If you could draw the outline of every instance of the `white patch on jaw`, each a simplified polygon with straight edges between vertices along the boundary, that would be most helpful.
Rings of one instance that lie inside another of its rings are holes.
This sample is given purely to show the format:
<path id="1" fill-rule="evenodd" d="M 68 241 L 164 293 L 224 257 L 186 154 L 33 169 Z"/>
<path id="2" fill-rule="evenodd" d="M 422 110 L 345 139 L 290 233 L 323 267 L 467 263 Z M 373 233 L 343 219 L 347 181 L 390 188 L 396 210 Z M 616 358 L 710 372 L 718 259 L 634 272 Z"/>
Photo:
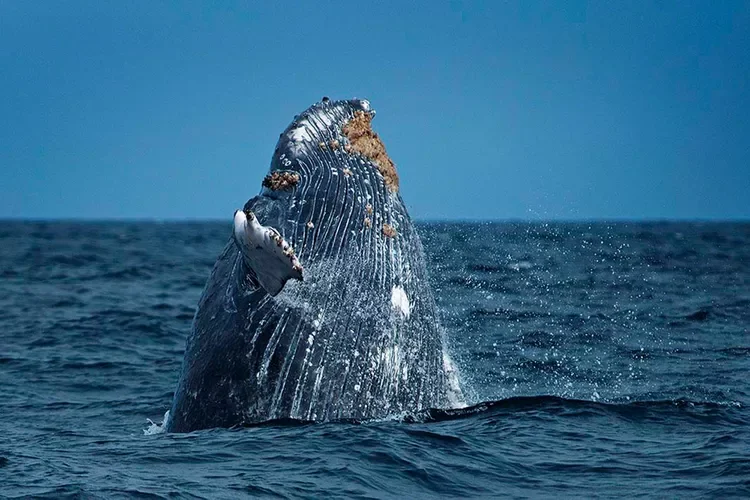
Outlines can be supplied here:
<path id="1" fill-rule="evenodd" d="M 303 146 L 302 144 L 306 142 L 310 142 L 313 140 L 313 136 L 312 132 L 309 128 L 309 124 L 305 119 L 297 124 L 297 126 L 286 133 L 286 136 L 289 141 L 289 144 L 292 150 L 295 154 L 299 154 L 302 150 Z"/>
<path id="2" fill-rule="evenodd" d="M 408 319 L 410 315 L 410 303 L 405 291 L 402 287 L 398 286 L 394 286 L 392 289 L 391 302 L 393 308 L 401 312 L 404 318 Z"/>
<path id="3" fill-rule="evenodd" d="M 307 127 L 307 124 L 303 122 L 297 127 L 293 129 L 289 133 L 289 137 L 292 141 L 297 142 L 302 142 L 311 141 L 312 137 Z"/>

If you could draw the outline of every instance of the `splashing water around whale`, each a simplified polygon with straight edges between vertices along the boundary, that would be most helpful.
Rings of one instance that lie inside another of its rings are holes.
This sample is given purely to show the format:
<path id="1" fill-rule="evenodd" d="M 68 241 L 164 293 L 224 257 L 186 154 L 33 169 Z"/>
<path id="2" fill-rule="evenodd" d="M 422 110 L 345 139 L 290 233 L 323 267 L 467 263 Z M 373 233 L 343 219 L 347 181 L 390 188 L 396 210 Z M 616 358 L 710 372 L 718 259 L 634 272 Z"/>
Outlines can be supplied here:
<path id="1" fill-rule="evenodd" d="M 225 427 L 281 418 L 312 420 L 380 418 L 395 413 L 457 406 L 463 402 L 456 369 L 446 350 L 426 272 L 422 245 L 400 196 L 396 168 L 370 124 L 375 114 L 366 100 L 332 101 L 325 99 L 299 115 L 281 136 L 261 193 L 235 213 L 232 237 L 217 261 L 199 303 L 167 426 L 170 431 L 187 431 L 210 427 Z"/>

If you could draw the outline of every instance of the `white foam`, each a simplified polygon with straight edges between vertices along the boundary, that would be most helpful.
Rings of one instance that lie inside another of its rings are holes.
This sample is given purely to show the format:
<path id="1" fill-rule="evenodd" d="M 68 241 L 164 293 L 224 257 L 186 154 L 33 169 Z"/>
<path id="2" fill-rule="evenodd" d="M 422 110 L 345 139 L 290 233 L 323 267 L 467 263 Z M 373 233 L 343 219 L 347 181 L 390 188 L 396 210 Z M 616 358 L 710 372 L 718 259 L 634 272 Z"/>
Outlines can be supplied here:
<path id="1" fill-rule="evenodd" d="M 147 421 L 151 424 L 148 428 L 143 430 L 144 435 L 154 435 L 158 434 L 165 433 L 170 413 L 168 409 L 164 414 L 163 421 L 159 424 L 158 424 L 147 418 Z"/>
<path id="2" fill-rule="evenodd" d="M 383 349 L 380 353 L 381 361 L 384 372 L 392 374 L 394 378 L 397 378 L 401 371 L 402 362 L 400 349 L 398 345 L 394 344 Z"/>
<path id="3" fill-rule="evenodd" d="M 533 266 L 530 262 L 524 261 L 520 261 L 516 263 L 512 263 L 508 264 L 508 268 L 514 271 L 518 271 L 531 269 Z"/>
<path id="4" fill-rule="evenodd" d="M 444 349 L 443 354 L 443 367 L 446 374 L 448 384 L 447 393 L 449 402 L 452 408 L 463 408 L 467 406 L 463 392 L 460 387 L 458 369 L 448 353 Z"/>

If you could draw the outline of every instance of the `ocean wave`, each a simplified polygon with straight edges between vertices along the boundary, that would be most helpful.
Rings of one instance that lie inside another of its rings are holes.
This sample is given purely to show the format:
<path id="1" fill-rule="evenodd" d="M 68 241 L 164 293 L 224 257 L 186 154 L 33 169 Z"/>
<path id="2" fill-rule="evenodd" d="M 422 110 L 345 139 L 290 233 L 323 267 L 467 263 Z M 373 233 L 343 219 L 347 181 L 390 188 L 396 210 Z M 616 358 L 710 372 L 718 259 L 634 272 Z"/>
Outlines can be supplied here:
<path id="1" fill-rule="evenodd" d="M 739 425 L 750 424 L 744 405 L 738 401 L 699 401 L 687 399 L 678 399 L 620 402 L 604 402 L 566 398 L 551 395 L 541 396 L 520 396 L 491 401 L 487 401 L 460 408 L 434 408 L 413 412 L 401 412 L 378 418 L 363 420 L 345 418 L 326 421 L 319 421 L 289 418 L 272 419 L 264 421 L 241 424 L 230 428 L 297 427 L 315 425 L 373 425 L 385 423 L 426 424 L 482 418 L 507 417 L 529 414 L 576 418 L 603 416 L 612 416 L 633 422 L 657 420 L 670 423 L 682 419 L 708 423 L 731 422 Z M 167 410 L 162 423 L 156 423 L 149 419 L 150 426 L 144 430 L 144 435 L 162 434 L 169 415 Z"/>

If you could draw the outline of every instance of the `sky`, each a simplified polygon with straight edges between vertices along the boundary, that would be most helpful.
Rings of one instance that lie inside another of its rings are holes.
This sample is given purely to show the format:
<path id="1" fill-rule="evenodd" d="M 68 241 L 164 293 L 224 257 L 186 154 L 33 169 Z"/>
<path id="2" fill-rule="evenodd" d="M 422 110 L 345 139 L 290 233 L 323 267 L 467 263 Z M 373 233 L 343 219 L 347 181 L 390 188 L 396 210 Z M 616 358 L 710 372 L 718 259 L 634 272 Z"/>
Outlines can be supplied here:
<path id="1" fill-rule="evenodd" d="M 0 0 L 0 214 L 0 218 L 171 219 L 230 219 L 234 210 L 258 193 L 279 134 L 297 114 L 319 99 L 368 98 L 378 113 L 372 125 L 382 137 L 401 177 L 401 194 L 412 216 L 418 219 L 750 219 L 750 2 L 602 2 L 477 1 L 473 2 L 159 2 L 30 2 Z"/>

